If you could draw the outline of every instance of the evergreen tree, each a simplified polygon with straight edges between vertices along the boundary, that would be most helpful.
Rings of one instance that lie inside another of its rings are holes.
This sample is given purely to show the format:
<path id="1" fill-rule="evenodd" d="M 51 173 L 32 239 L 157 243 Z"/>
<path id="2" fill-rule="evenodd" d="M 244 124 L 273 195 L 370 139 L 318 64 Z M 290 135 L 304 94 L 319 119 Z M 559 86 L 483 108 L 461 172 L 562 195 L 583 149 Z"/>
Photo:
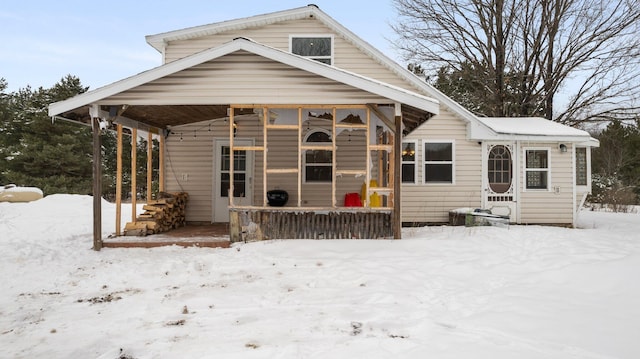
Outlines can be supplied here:
<path id="1" fill-rule="evenodd" d="M 3 94 L 2 114 L 3 120 L 0 130 L 0 143 L 2 148 L 0 154 L 1 179 L 5 183 L 14 183 L 21 186 L 35 186 L 41 188 L 45 194 L 60 193 L 74 193 L 87 194 L 91 192 L 92 169 L 91 164 L 92 155 L 91 132 L 87 127 L 67 123 L 60 121 L 54 122 L 48 117 L 47 108 L 50 103 L 62 100 L 86 91 L 78 78 L 68 75 L 50 89 L 39 88 L 35 90 L 27 87 L 9 95 Z"/>
<path id="2" fill-rule="evenodd" d="M 5 135 L 7 126 L 10 122 L 12 116 L 10 110 L 10 99 L 9 95 L 5 92 L 7 88 L 7 83 L 4 78 L 0 78 L 0 185 L 1 185 L 7 182 L 4 176 L 4 168 L 6 168 L 5 159 L 8 155 L 6 152 L 6 145 L 5 140 L 7 136 Z"/>
<path id="3" fill-rule="evenodd" d="M 640 204 L 640 120 L 636 120 L 635 126 L 621 121 L 612 121 L 603 131 L 596 135 L 600 142 L 600 147 L 595 149 L 592 154 L 592 165 L 594 176 L 594 186 L 593 190 L 595 201 L 608 203 L 616 205 Z"/>

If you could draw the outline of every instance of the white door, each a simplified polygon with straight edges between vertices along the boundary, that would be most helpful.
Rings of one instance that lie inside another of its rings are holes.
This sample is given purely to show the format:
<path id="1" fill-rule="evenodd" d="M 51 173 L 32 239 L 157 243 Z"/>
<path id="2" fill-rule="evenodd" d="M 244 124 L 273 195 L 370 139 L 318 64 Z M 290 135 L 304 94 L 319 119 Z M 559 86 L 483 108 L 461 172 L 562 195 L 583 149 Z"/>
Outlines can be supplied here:
<path id="1" fill-rule="evenodd" d="M 483 208 L 488 209 L 494 214 L 509 216 L 511 222 L 517 222 L 517 159 L 517 155 L 515 143 L 484 143 L 483 148 Z"/>
<path id="2" fill-rule="evenodd" d="M 228 209 L 229 201 L 230 173 L 230 149 L 228 140 L 216 140 L 214 158 L 216 162 L 215 167 L 213 197 L 213 222 L 229 222 L 229 213 Z M 252 176 L 253 172 L 253 152 L 241 150 L 234 152 L 234 205 L 251 205 L 253 196 Z M 234 140 L 234 146 L 253 146 L 253 140 Z"/>

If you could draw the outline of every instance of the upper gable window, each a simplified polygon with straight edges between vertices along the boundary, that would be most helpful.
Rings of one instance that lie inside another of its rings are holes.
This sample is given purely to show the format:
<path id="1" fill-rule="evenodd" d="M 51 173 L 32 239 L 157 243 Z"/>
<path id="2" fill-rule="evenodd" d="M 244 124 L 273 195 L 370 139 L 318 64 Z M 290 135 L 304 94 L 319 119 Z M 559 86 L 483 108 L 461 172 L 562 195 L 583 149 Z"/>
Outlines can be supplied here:
<path id="1" fill-rule="evenodd" d="M 332 64 L 333 44 L 333 40 L 332 36 L 291 36 L 291 42 L 290 47 L 292 53 L 312 59 L 330 65 Z"/>

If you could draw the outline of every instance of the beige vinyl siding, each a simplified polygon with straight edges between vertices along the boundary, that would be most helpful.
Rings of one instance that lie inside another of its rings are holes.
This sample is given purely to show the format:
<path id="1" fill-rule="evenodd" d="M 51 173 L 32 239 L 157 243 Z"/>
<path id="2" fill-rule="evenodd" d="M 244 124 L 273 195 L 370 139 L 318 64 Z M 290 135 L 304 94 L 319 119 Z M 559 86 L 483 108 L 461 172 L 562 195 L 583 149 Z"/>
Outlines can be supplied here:
<path id="1" fill-rule="evenodd" d="M 464 207 L 479 207 L 481 203 L 481 188 L 482 152 L 481 147 L 476 141 L 467 141 L 466 136 L 467 132 L 466 123 L 447 108 L 441 105 L 441 113 L 433 117 L 408 136 L 406 140 L 417 140 L 416 156 L 417 166 L 416 170 L 417 184 L 402 184 L 402 222 L 413 222 L 440 223 L 448 221 L 448 212 L 453 209 Z M 424 163 L 423 158 L 424 151 L 423 140 L 455 140 L 455 165 L 454 184 L 423 184 Z"/>
<path id="2" fill-rule="evenodd" d="M 559 143 L 520 142 L 520 149 L 521 162 L 520 171 L 520 224 L 573 224 L 573 188 L 574 178 L 572 156 L 573 146 L 567 143 L 568 149 L 566 153 L 561 153 L 558 148 Z M 525 190 L 525 182 L 524 168 L 525 164 L 524 151 L 528 148 L 549 148 L 550 173 L 549 190 Z"/>
<path id="3" fill-rule="evenodd" d="M 201 124 L 197 123 L 192 125 L 176 127 L 166 140 L 165 159 L 165 187 L 168 192 L 183 191 L 189 193 L 189 200 L 186 207 L 186 221 L 211 221 L 212 217 L 211 202 L 212 198 L 213 172 L 211 165 L 213 161 L 213 139 L 215 135 L 222 136 L 223 132 L 220 126 L 212 126 L 212 132 L 196 131 L 197 137 L 193 138 L 193 133 Z"/>
<path id="4" fill-rule="evenodd" d="M 294 103 L 323 104 L 347 104 L 388 103 L 387 99 L 347 85 L 243 51 L 240 51 L 190 68 L 120 93 L 101 101 L 101 104 L 159 105 L 178 104 L 184 105 L 237 103 L 288 104 Z"/>
<path id="5" fill-rule="evenodd" d="M 212 221 L 213 215 L 212 209 L 216 161 L 214 154 L 215 139 L 228 140 L 229 136 L 228 124 L 220 120 L 213 123 L 209 132 L 209 121 L 174 127 L 166 140 L 165 171 L 166 190 L 170 192 L 179 191 L 186 191 L 189 195 L 189 200 L 186 211 L 186 221 L 207 222 Z M 258 124 L 257 117 L 244 116 L 236 120 L 238 126 L 237 139 L 250 139 L 255 138 L 255 145 L 259 147 L 262 143 L 261 128 Z M 256 184 L 262 182 L 262 152 L 256 151 L 253 157 L 254 161 L 253 180 Z M 253 204 L 262 204 L 262 187 L 254 184 L 253 188 L 254 192 Z"/>
<path id="6" fill-rule="evenodd" d="M 304 20 L 292 20 L 266 26 L 237 31 L 231 31 L 189 40 L 173 41 L 168 44 L 165 51 L 165 64 L 176 60 L 228 42 L 239 37 L 248 38 L 256 42 L 288 52 L 289 48 L 290 35 L 334 35 L 334 55 L 332 65 L 365 76 L 397 86 L 416 91 L 414 87 L 410 85 L 384 66 L 377 62 L 360 50 L 350 42 L 335 34 L 332 30 L 316 19 L 306 19 Z"/>

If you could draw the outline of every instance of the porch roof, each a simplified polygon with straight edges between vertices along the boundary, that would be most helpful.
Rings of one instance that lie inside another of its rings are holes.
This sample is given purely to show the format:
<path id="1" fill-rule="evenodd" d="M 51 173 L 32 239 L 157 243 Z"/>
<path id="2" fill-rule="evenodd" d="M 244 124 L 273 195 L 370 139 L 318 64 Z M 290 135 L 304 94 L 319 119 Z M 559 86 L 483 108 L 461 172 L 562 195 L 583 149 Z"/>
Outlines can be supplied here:
<path id="1" fill-rule="evenodd" d="M 414 128 L 426 119 L 425 114 L 437 114 L 439 110 L 439 101 L 411 91 L 296 55 L 243 38 L 238 38 L 220 46 L 171 62 L 133 76 L 60 102 L 49 104 L 49 116 L 64 116 L 80 122 L 85 122 L 89 119 L 88 107 L 94 104 L 103 105 L 112 104 L 109 98 L 124 92 L 204 63 L 240 51 L 251 53 L 370 93 L 403 105 L 403 111 L 407 113 L 409 123 L 405 124 L 410 128 Z M 158 104 L 151 104 L 147 101 L 138 103 L 135 99 L 122 104 L 127 106 L 126 117 L 147 124 L 163 128 L 167 126 L 200 121 L 211 118 L 212 114 L 220 114 L 223 118 L 226 113 L 226 106 L 215 98 L 206 99 L 210 103 L 186 103 L 184 96 L 168 103 Z M 318 105 L 323 101 L 319 98 Z"/>
<path id="2" fill-rule="evenodd" d="M 484 140 L 499 139 L 524 140 L 557 141 L 562 141 L 586 143 L 592 146 L 598 146 L 598 141 L 592 138 L 588 132 L 568 126 L 562 124 L 557 122 L 538 117 L 479 117 L 478 120 L 490 129 L 493 133 L 484 136 L 480 135 Z"/>

